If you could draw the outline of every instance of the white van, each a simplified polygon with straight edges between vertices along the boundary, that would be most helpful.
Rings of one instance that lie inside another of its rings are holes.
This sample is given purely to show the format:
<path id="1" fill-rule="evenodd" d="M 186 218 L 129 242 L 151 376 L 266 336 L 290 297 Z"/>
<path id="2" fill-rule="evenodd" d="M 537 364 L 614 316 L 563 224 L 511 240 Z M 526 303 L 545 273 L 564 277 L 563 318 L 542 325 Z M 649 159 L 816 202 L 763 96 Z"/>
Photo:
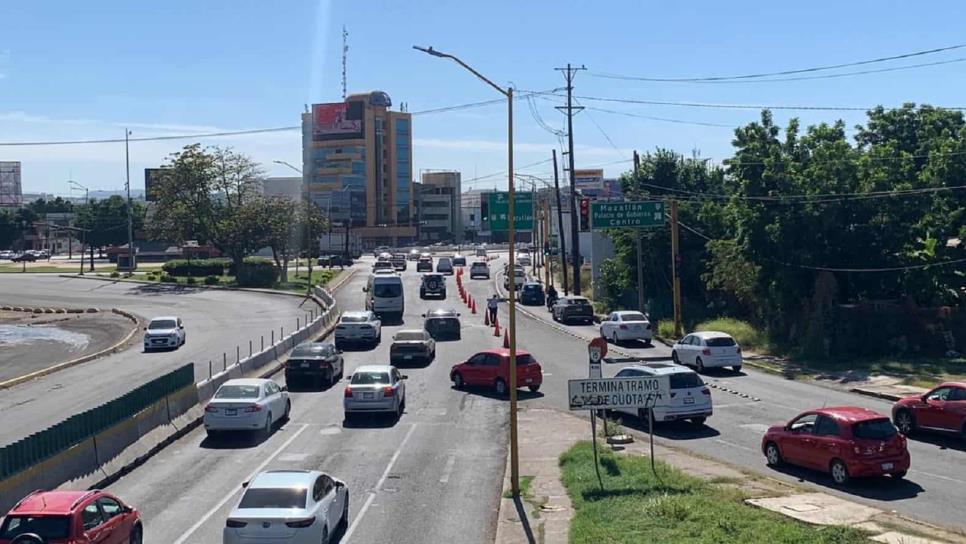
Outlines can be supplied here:
<path id="1" fill-rule="evenodd" d="M 405 308 L 403 283 L 400 276 L 393 274 L 370 275 L 367 286 L 362 289 L 367 293 L 366 300 L 366 309 L 376 313 L 381 317 L 394 316 L 401 319 Z"/>

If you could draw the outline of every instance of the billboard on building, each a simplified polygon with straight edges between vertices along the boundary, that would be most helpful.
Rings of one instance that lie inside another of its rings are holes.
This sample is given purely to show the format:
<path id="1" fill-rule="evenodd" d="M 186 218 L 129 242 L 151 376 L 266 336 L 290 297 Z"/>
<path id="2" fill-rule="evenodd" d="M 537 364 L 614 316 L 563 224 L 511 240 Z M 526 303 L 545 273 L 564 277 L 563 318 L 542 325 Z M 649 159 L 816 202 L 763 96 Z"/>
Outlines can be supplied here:
<path id="1" fill-rule="evenodd" d="M 144 174 L 145 190 L 145 200 L 149 202 L 156 201 L 157 197 L 156 193 L 161 182 L 164 169 L 160 168 L 145 168 Z"/>
<path id="2" fill-rule="evenodd" d="M 364 129 L 364 103 L 359 101 L 337 103 L 313 104 L 312 109 L 313 131 L 313 141 L 319 141 L 345 139 L 362 138 Z"/>
<path id="3" fill-rule="evenodd" d="M 21 179 L 21 163 L 18 161 L 0 161 L 0 207 L 18 207 L 22 205 L 23 201 Z"/>
<path id="4" fill-rule="evenodd" d="M 619 179 L 604 179 L 604 169 L 574 169 L 575 187 L 583 196 L 597 200 L 613 200 L 622 198 L 622 192 Z"/>

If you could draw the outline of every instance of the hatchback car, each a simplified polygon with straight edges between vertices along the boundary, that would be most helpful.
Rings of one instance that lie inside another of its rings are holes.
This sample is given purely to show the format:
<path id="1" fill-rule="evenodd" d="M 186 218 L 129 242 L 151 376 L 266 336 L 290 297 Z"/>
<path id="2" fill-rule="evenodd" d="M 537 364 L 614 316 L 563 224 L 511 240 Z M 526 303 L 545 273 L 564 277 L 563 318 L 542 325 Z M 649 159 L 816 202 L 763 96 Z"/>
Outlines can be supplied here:
<path id="1" fill-rule="evenodd" d="M 869 409 L 856 407 L 833 407 L 806 411 L 783 426 L 774 426 L 768 429 L 762 440 L 761 448 L 769 465 L 776 466 L 787 463 L 829 473 L 836 484 L 841 485 L 847 484 L 852 477 L 861 477 L 890 475 L 896 478 L 903 478 L 911 465 L 906 440 L 891 423 L 887 417 Z"/>
<path id="2" fill-rule="evenodd" d="M 407 255 L 402 253 L 398 253 L 393 255 L 392 259 L 389 261 L 393 264 L 394 270 L 399 271 L 405 271 L 407 268 Z"/>
<path id="3" fill-rule="evenodd" d="M 475 256 L 480 257 L 487 257 L 487 249 L 484 247 L 477 247 L 475 251 Z"/>
<path id="4" fill-rule="evenodd" d="M 516 254 L 515 258 L 515 262 L 519 263 L 521 265 L 526 266 L 530 266 L 532 263 L 532 257 L 528 251 L 521 251 Z"/>
<path id="5" fill-rule="evenodd" d="M 411 329 L 398 331 L 393 337 L 393 342 L 390 347 L 390 364 L 397 365 L 404 363 L 410 363 L 417 360 L 428 363 L 434 359 L 436 354 L 436 342 L 428 332 L 424 330 Z"/>
<path id="6" fill-rule="evenodd" d="M 243 485 L 244 492 L 236 507 L 230 511 L 223 530 L 223 544 L 283 543 L 297 544 L 329 543 L 333 535 L 344 532 L 348 527 L 349 506 L 349 492 L 346 483 L 319 471 L 299 470 L 275 470 L 260 473 Z"/>
<path id="7" fill-rule="evenodd" d="M 152 318 L 145 329 L 143 340 L 144 351 L 149 351 L 153 349 L 178 348 L 186 343 L 186 334 L 183 322 L 180 317 L 172 316 Z"/>
<path id="8" fill-rule="evenodd" d="M 503 348 L 497 348 L 480 352 L 470 357 L 466 361 L 453 366 L 450 373 L 450 378 L 455 388 L 460 389 L 470 386 L 492 387 L 498 395 L 505 396 L 508 392 L 510 350 Z M 517 376 L 517 387 L 528 387 L 530 391 L 537 392 L 542 384 L 542 370 L 540 365 L 527 351 L 517 350 L 516 356 Z"/>
<path id="9" fill-rule="evenodd" d="M 648 363 L 624 367 L 614 377 L 657 376 L 668 376 L 670 395 L 667 405 L 652 408 L 655 423 L 683 420 L 687 420 L 698 425 L 704 424 L 707 418 L 713 415 L 713 404 L 710 390 L 703 382 L 699 375 L 686 367 L 667 363 Z M 622 408 L 615 410 L 637 416 L 643 422 L 648 422 L 648 414 L 645 408 Z"/>
<path id="10" fill-rule="evenodd" d="M 527 280 L 526 273 L 522 267 L 515 267 L 513 272 L 514 286 L 514 290 L 519 291 Z M 510 276 L 508 272 L 504 279 L 504 289 L 509 290 L 510 288 Z"/>
<path id="11" fill-rule="evenodd" d="M 488 263 L 484 261 L 477 261 L 471 264 L 469 275 L 471 279 L 482 277 L 488 279 L 490 278 L 490 269 Z"/>
<path id="12" fill-rule="evenodd" d="M 436 272 L 445 274 L 450 275 L 454 275 L 454 267 L 453 263 L 451 259 L 447 257 L 442 257 L 438 259 L 436 266 Z"/>
<path id="13" fill-rule="evenodd" d="M 0 529 L 0 544 L 9 544 L 13 542 L 63 544 L 112 543 L 139 544 L 143 542 L 144 531 L 139 511 L 112 494 L 100 490 L 80 491 L 56 490 L 52 491 L 35 491 L 16 503 L 3 519 Z M 23 535 L 34 535 L 40 539 L 29 539 Z"/>
<path id="14" fill-rule="evenodd" d="M 726 333 L 714 331 L 703 331 L 689 334 L 672 345 L 672 360 L 676 363 L 694 367 L 700 372 L 704 372 L 708 368 L 732 367 L 735 372 L 740 372 L 742 365 L 742 351 L 735 339 Z"/>
<path id="15" fill-rule="evenodd" d="M 427 273 L 422 276 L 420 290 L 420 298 L 423 299 L 433 296 L 445 299 L 446 297 L 445 275 L 438 273 Z"/>
<path id="16" fill-rule="evenodd" d="M 529 281 L 524 283 L 520 291 L 519 299 L 521 304 L 526 305 L 537 305 L 537 306 L 545 304 L 545 295 L 542 283 L 533 281 Z"/>
<path id="17" fill-rule="evenodd" d="M 454 254 L 452 258 L 452 262 L 453 266 L 466 266 L 466 257 L 460 254 Z"/>
<path id="18" fill-rule="evenodd" d="M 416 272 L 433 272 L 433 262 L 432 257 L 428 256 L 421 256 L 418 260 L 416 266 Z"/>
<path id="19" fill-rule="evenodd" d="M 381 340 L 381 320 L 373 311 L 353 311 L 343 313 L 335 329 L 335 348 L 342 349 L 344 345 L 357 344 L 368 344 L 372 346 L 378 345 Z"/>
<path id="20" fill-rule="evenodd" d="M 461 340 L 461 324 L 459 318 L 461 315 L 454 310 L 448 309 L 437 309 L 422 315 L 424 319 L 424 329 L 436 340 L 452 339 L 457 340 Z"/>
<path id="21" fill-rule="evenodd" d="M 330 386 L 342 377 L 344 369 L 344 363 L 341 351 L 336 349 L 333 344 L 324 342 L 303 342 L 295 347 L 284 364 L 284 371 L 286 383 L 290 386 L 307 381 L 321 385 L 325 384 Z"/>
<path id="22" fill-rule="evenodd" d="M 393 414 L 398 419 L 403 415 L 406 404 L 406 390 L 405 381 L 408 377 L 401 374 L 395 366 L 387 365 L 364 365 L 357 368 L 349 378 L 344 391 L 344 410 L 346 421 L 350 421 L 353 416 L 360 413 L 384 413 Z"/>
<path id="23" fill-rule="evenodd" d="M 600 324 L 600 333 L 601 337 L 616 344 L 626 341 L 635 340 L 643 341 L 649 347 L 652 341 L 652 325 L 643 313 L 634 311 L 617 311 L 609 314 Z"/>
<path id="24" fill-rule="evenodd" d="M 892 410 L 892 419 L 899 431 L 907 436 L 919 430 L 937 431 L 958 434 L 966 443 L 966 382 L 946 382 L 924 394 L 901 399 L 894 404 Z"/>
<path id="25" fill-rule="evenodd" d="M 222 431 L 259 431 L 264 438 L 269 436 L 275 423 L 287 420 L 291 409 L 291 403 L 287 391 L 272 380 L 252 378 L 253 379 L 233 379 L 227 381 L 219 387 L 204 409 L 203 423 L 207 434 L 213 436 Z"/>

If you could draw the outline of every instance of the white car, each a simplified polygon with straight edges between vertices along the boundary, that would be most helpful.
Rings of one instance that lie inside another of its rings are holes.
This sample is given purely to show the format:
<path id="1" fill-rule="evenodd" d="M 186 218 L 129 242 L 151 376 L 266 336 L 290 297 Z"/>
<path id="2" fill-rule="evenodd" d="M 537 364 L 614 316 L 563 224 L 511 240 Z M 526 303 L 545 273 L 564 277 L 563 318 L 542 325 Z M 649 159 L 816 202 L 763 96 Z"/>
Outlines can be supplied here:
<path id="1" fill-rule="evenodd" d="M 700 376 L 690 369 L 670 363 L 649 363 L 623 367 L 614 377 L 653 376 L 668 375 L 671 397 L 666 405 L 651 408 L 655 423 L 682 420 L 688 420 L 697 425 L 703 424 L 713 413 L 711 391 L 703 382 Z M 637 416 L 645 425 L 649 418 L 646 409 L 642 407 L 629 407 L 615 410 Z"/>
<path id="2" fill-rule="evenodd" d="M 288 420 L 291 408 L 291 403 L 287 391 L 272 380 L 266 379 L 233 379 L 227 381 L 218 388 L 213 397 L 205 407 L 203 422 L 207 435 L 213 436 L 222 431 L 257 431 L 267 438 L 276 422 Z"/>
<path id="3" fill-rule="evenodd" d="M 352 416 L 361 413 L 386 413 L 394 415 L 397 420 L 403 416 L 406 404 L 406 391 L 405 382 L 407 376 L 400 374 L 396 366 L 386 365 L 364 365 L 357 368 L 349 378 L 344 391 L 344 409 L 346 421 L 350 420 Z"/>
<path id="4" fill-rule="evenodd" d="M 143 338 L 143 343 L 144 351 L 149 351 L 153 349 L 173 348 L 177 349 L 186 342 L 186 334 L 183 322 L 180 317 L 172 316 L 165 316 L 151 319 L 145 330 Z"/>
<path id="5" fill-rule="evenodd" d="M 514 287 L 517 291 L 521 289 L 523 284 L 527 282 L 527 277 L 525 271 L 521 268 L 514 268 Z M 504 281 L 504 288 L 509 290 L 509 275 L 506 275 Z"/>
<path id="6" fill-rule="evenodd" d="M 260 473 L 243 485 L 245 490 L 237 506 L 230 512 L 223 530 L 223 544 L 266 544 L 270 543 L 305 544 L 329 543 L 334 535 L 344 533 L 348 527 L 349 504 L 349 492 L 346 483 L 320 471 L 302 470 L 273 470 Z"/>
<path id="7" fill-rule="evenodd" d="M 532 262 L 531 256 L 529 252 L 518 252 L 515 257 L 515 263 L 519 264 L 523 266 L 531 266 Z"/>
<path id="8" fill-rule="evenodd" d="M 381 340 L 381 320 L 373 311 L 354 311 L 343 313 L 335 329 L 335 347 L 340 350 L 344 345 L 349 344 L 365 343 L 374 346 L 379 344 Z"/>
<path id="9" fill-rule="evenodd" d="M 478 277 L 490 278 L 490 269 L 488 263 L 484 261 L 477 261 L 472 263 L 470 270 L 469 275 L 471 279 Z"/>
<path id="10" fill-rule="evenodd" d="M 737 342 L 727 333 L 714 331 L 702 331 L 689 334 L 675 343 L 672 347 L 672 360 L 676 363 L 695 367 L 699 373 L 709 368 L 731 367 L 736 373 L 742 369 L 742 351 Z"/>
<path id="11" fill-rule="evenodd" d="M 650 346 L 652 341 L 652 326 L 646 316 L 640 312 L 634 311 L 616 311 L 609 314 L 607 318 L 600 323 L 600 336 L 609 341 L 618 344 L 625 341 L 636 340 L 644 341 L 645 345 Z"/>

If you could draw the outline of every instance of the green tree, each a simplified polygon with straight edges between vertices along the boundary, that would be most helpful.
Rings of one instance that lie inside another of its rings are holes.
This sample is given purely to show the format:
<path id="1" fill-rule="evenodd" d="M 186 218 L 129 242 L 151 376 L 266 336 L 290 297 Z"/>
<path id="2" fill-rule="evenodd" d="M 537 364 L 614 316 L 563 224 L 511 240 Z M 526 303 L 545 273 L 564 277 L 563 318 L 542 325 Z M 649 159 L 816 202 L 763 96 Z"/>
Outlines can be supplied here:
<path id="1" fill-rule="evenodd" d="M 85 242 L 88 246 L 92 261 L 95 248 L 100 252 L 105 246 L 119 246 L 128 244 L 128 209 L 126 199 L 118 195 L 114 195 L 104 200 L 93 200 L 86 204 L 76 206 L 76 213 L 75 226 L 85 230 L 84 237 Z M 137 231 L 142 229 L 144 225 L 146 209 L 141 202 L 132 201 L 131 209 L 133 230 Z"/>
<path id="2" fill-rule="evenodd" d="M 73 211 L 74 207 L 73 203 L 70 201 L 58 196 L 51 200 L 47 200 L 42 198 L 29 203 L 25 206 L 40 216 L 44 216 L 49 213 L 68 213 Z"/>
<path id="3" fill-rule="evenodd" d="M 6 249 L 11 247 L 20 236 L 20 226 L 15 217 L 14 214 L 4 209 L 0 209 L 0 248 Z"/>

